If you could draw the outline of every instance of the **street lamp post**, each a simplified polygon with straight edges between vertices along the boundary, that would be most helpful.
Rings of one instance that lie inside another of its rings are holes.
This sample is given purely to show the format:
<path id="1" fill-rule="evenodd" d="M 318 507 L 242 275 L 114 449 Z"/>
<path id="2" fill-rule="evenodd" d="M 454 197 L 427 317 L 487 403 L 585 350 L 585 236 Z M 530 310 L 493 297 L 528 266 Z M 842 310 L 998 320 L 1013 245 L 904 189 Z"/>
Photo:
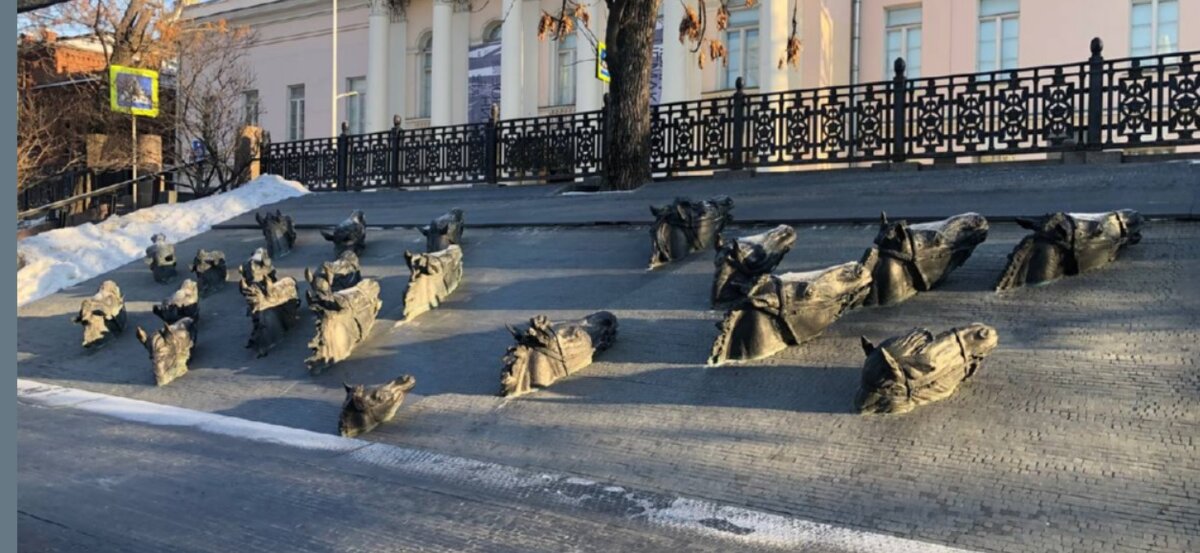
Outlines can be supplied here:
<path id="1" fill-rule="evenodd" d="M 338 132 L 337 115 L 338 87 L 337 78 L 337 73 L 338 59 L 337 55 L 338 37 L 338 0 L 332 0 L 332 54 L 331 99 L 331 127 L 330 136 L 337 136 Z"/>

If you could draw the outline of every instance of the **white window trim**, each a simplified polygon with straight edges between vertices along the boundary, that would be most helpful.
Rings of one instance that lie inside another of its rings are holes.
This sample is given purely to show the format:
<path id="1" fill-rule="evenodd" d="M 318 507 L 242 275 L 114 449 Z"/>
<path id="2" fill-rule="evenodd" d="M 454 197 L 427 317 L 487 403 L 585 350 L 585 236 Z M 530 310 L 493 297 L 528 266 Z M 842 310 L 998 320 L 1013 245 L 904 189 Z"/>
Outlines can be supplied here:
<path id="1" fill-rule="evenodd" d="M 728 48 L 731 43 L 730 38 L 731 33 L 738 33 L 740 37 L 739 41 L 741 45 L 740 64 L 741 77 L 743 77 L 746 89 L 757 88 L 760 75 L 755 76 L 754 83 L 750 83 L 749 72 L 748 45 L 746 37 L 748 31 L 758 31 L 758 35 L 761 40 L 761 30 L 757 23 L 726 27 L 724 34 L 724 44 Z M 731 81 L 728 68 L 722 65 L 720 69 L 720 78 L 723 90 L 736 90 L 736 75 Z M 761 7 L 756 3 L 755 7 L 749 8 L 743 7 L 730 10 L 732 11 L 757 10 Z"/>
<path id="2" fill-rule="evenodd" d="M 1017 50 L 1018 62 L 1016 67 L 1008 68 L 1003 68 L 1003 52 L 1002 48 L 1003 38 L 1003 23 L 1007 20 L 1015 20 L 1019 22 L 1019 12 L 1009 12 L 990 16 L 980 16 L 976 29 L 977 33 L 984 22 L 991 21 L 995 23 L 995 38 L 992 46 L 996 62 L 996 67 L 988 72 L 1010 71 L 1019 67 L 1020 36 L 1018 33 L 1017 46 Z M 979 61 L 979 56 L 977 52 L 976 57 L 977 71 L 985 71 L 978 67 Z"/>
<path id="3" fill-rule="evenodd" d="M 561 56 L 566 49 L 562 48 L 561 42 L 554 41 L 555 46 L 553 50 L 553 67 L 551 79 L 551 103 L 553 107 L 557 107 L 574 105 L 578 98 L 578 90 L 572 90 L 572 98 L 568 101 L 563 101 L 562 97 L 564 84 L 561 79 Z M 573 50 L 570 83 L 573 87 L 575 83 L 578 58 L 578 48 L 579 40 L 577 36 L 574 48 L 573 47 L 568 50 Z"/>
<path id="4" fill-rule="evenodd" d="M 420 35 L 417 51 L 417 61 L 416 65 L 418 90 L 416 96 L 417 103 L 415 111 L 417 119 L 427 119 L 431 117 L 432 97 L 432 58 L 430 61 L 428 74 L 426 70 L 425 60 L 427 56 L 432 57 L 432 43 L 433 37 L 432 32 L 426 31 Z M 425 86 L 427 79 L 430 85 L 427 92 Z"/>
<path id="5" fill-rule="evenodd" d="M 883 71 L 884 81 L 894 76 L 894 59 L 889 59 L 887 37 L 890 31 L 901 31 L 900 57 L 904 58 L 907 64 L 911 65 L 908 53 L 908 33 L 913 30 L 921 31 L 923 22 L 923 12 L 922 20 L 915 23 L 910 23 L 895 25 L 886 25 L 887 13 L 885 12 L 885 31 L 883 47 L 884 67 Z M 888 6 L 886 11 L 920 8 L 920 4 L 904 6 Z M 910 78 L 920 78 L 919 74 L 915 76 L 906 71 L 906 76 Z M 922 69 L 922 64 L 918 63 L 918 69 Z M 925 49 L 922 44 L 922 51 Z M 924 37 L 922 33 L 922 42 Z"/>
<path id="6" fill-rule="evenodd" d="M 347 77 L 345 81 L 345 88 L 344 92 L 346 102 L 345 111 L 348 121 L 350 134 L 364 134 L 366 122 L 365 113 L 366 76 L 357 76 L 355 77 Z M 352 87 L 356 80 L 361 82 L 363 90 L 356 90 Z M 355 107 L 354 114 L 357 117 L 350 117 L 352 103 Z M 350 92 L 358 92 L 351 96 Z"/>
<path id="7" fill-rule="evenodd" d="M 304 140 L 305 134 L 305 127 L 306 91 L 304 83 L 303 84 L 288 85 L 287 89 L 288 93 L 288 106 L 287 133 L 289 141 Z M 299 98 L 293 97 L 293 91 L 298 90 L 301 92 Z"/>
<path id="8" fill-rule="evenodd" d="M 1175 50 L 1171 52 L 1159 52 L 1158 34 L 1159 18 L 1159 8 L 1160 0 L 1133 0 L 1130 4 L 1130 54 L 1132 57 L 1133 32 L 1132 17 L 1132 13 L 1135 6 L 1145 4 L 1149 4 L 1151 8 L 1151 20 L 1150 35 L 1151 53 L 1148 55 L 1155 55 L 1175 53 L 1179 48 L 1179 37 L 1177 32 Z M 1175 9 L 1179 9 L 1177 1 Z"/>

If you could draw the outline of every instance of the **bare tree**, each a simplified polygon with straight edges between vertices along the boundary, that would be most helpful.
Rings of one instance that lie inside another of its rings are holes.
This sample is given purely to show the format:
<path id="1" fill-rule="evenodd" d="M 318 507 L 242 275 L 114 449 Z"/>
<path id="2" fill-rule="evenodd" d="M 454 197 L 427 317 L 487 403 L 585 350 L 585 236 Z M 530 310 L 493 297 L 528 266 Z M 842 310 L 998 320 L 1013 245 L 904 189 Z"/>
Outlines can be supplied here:
<path id="1" fill-rule="evenodd" d="M 258 110 L 257 105 L 245 105 L 244 92 L 255 87 L 255 79 L 245 58 L 253 39 L 252 33 L 245 28 L 231 29 L 219 23 L 196 23 L 180 30 L 177 85 L 178 132 L 182 140 L 199 139 L 204 158 L 203 162 L 190 165 L 185 169 L 195 193 L 200 196 L 226 190 L 242 181 L 253 156 L 238 153 L 250 146 L 244 132 L 247 127 L 247 109 Z"/>

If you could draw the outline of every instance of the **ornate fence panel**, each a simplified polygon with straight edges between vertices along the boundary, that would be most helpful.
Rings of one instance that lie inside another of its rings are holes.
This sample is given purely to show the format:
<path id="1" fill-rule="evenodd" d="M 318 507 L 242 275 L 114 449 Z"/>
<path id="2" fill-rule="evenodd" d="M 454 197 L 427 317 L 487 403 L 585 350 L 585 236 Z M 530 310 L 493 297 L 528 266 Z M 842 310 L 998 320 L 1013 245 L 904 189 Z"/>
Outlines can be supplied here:
<path id="1" fill-rule="evenodd" d="M 728 168 L 735 158 L 735 98 L 730 97 L 664 104 L 652 107 L 650 137 L 650 163 L 653 172 L 677 173 Z"/>
<path id="2" fill-rule="evenodd" d="M 536 178 L 551 180 L 597 175 L 601 173 L 602 150 L 604 131 L 602 111 L 500 121 L 496 124 L 497 140 L 496 172 L 499 180 L 518 180 Z"/>
<path id="3" fill-rule="evenodd" d="M 355 189 L 375 188 L 392 185 L 392 158 L 394 130 L 360 135 L 343 135 L 341 138 L 346 149 L 346 188 Z"/>
<path id="4" fill-rule="evenodd" d="M 765 166 L 856 161 L 886 160 L 891 154 L 892 134 L 892 105 L 890 83 L 867 83 L 851 86 L 797 90 L 748 96 L 746 100 L 745 146 L 746 164 L 750 166 Z"/>
<path id="5" fill-rule="evenodd" d="M 1165 146 L 1198 142 L 1200 136 L 1200 52 L 1105 60 L 1101 69 L 1104 115 L 1100 123 L 1101 141 L 1104 147 Z"/>
<path id="6" fill-rule="evenodd" d="M 1083 141 L 1086 128 L 1087 87 L 1086 64 L 1026 68 L 1008 71 L 914 79 L 905 83 L 905 156 L 909 158 L 930 158 L 988 154 L 1018 154 L 1074 148 Z"/>
<path id="7" fill-rule="evenodd" d="M 732 96 L 652 106 L 649 139 L 651 172 L 668 174 L 791 165 L 914 160 L 1200 144 L 1200 50 L 1105 61 L 1100 39 L 1092 39 L 1090 57 L 1082 62 L 979 73 L 907 79 L 903 60 L 896 60 L 892 80 L 851 85 L 746 95 L 740 80 Z M 554 181 L 602 174 L 606 110 L 495 122 L 495 106 L 489 123 L 402 130 L 398 120 L 392 131 L 265 145 L 263 170 L 299 180 L 316 190 L 514 181 Z"/>
<path id="8" fill-rule="evenodd" d="M 487 124 L 466 124 L 418 129 L 408 129 L 401 132 L 397 142 L 397 169 L 399 186 L 415 186 L 487 182 Z"/>
<path id="9" fill-rule="evenodd" d="M 266 156 L 263 172 L 279 174 L 290 180 L 297 180 L 312 190 L 332 190 L 338 188 L 338 138 L 320 138 L 278 143 L 268 143 L 264 149 Z"/>

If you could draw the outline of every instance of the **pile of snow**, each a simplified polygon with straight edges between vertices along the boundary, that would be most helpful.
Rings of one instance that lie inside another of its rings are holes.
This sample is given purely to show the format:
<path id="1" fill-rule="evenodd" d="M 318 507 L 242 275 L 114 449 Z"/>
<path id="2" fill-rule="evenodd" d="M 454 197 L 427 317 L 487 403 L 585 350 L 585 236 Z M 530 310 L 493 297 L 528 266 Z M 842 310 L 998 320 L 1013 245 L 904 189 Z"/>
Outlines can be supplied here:
<path id="1" fill-rule="evenodd" d="M 262 206 L 309 193 L 303 185 L 272 175 L 264 175 L 230 192 L 178 204 L 167 204 L 141 209 L 123 216 L 112 217 L 98 224 L 88 224 L 45 232 L 21 241 L 17 250 L 27 263 L 18 273 L 18 305 L 26 304 L 144 257 L 152 235 L 162 233 L 172 242 L 177 242 L 207 231 L 214 225 Z"/>

